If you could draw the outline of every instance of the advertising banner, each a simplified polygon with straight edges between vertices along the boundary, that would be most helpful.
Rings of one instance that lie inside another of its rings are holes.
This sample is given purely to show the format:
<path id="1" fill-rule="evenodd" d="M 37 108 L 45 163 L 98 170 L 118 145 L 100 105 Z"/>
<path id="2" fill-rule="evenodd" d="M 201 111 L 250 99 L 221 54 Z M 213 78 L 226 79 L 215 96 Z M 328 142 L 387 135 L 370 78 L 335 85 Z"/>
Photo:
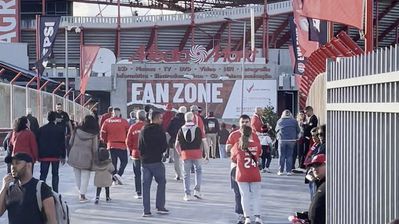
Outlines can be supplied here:
<path id="1" fill-rule="evenodd" d="M 15 43 L 19 42 L 20 24 L 20 0 L 0 0 L 0 43 Z"/>
<path id="2" fill-rule="evenodd" d="M 237 119 L 241 114 L 241 98 L 243 102 L 243 113 L 250 115 L 254 113 L 255 107 L 263 107 L 272 106 L 277 109 L 277 85 L 276 80 L 245 80 L 242 90 L 241 80 L 148 80 L 135 80 L 127 79 L 127 106 L 129 111 L 144 104 L 150 104 L 155 107 L 162 108 L 168 103 L 172 103 L 175 109 L 180 106 L 184 106 L 188 107 L 195 104 L 203 108 L 203 111 L 213 111 L 216 118 L 231 119 Z"/>
<path id="3" fill-rule="evenodd" d="M 80 91 L 83 95 L 85 93 L 90 74 L 91 74 L 92 68 L 92 67 L 97 56 L 98 52 L 100 48 L 99 46 L 86 46 L 82 45 L 81 48 L 80 69 L 80 76 L 81 80 Z"/>
<path id="4" fill-rule="evenodd" d="M 39 42 L 40 50 L 40 58 L 37 63 L 39 73 L 39 77 L 41 75 L 47 65 L 48 61 L 52 54 L 54 43 L 56 39 L 57 34 L 60 22 L 60 17 L 45 16 L 41 16 L 43 17 L 40 17 L 40 27 L 38 31 L 39 32 L 39 36 L 40 44 Z"/>

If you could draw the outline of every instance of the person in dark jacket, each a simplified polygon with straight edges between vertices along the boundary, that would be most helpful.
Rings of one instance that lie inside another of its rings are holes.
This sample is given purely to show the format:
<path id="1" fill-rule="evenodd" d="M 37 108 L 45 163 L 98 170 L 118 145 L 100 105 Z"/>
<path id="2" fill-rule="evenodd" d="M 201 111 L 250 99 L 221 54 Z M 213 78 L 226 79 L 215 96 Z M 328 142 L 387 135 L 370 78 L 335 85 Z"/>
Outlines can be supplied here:
<path id="1" fill-rule="evenodd" d="M 177 134 L 180 128 L 185 124 L 185 120 L 184 115 L 187 111 L 187 109 L 185 106 L 181 106 L 180 108 L 179 106 L 178 112 L 172 120 L 167 130 L 168 134 L 169 132 L 170 138 L 169 145 L 171 149 L 170 151 L 171 153 L 170 157 L 173 158 L 175 173 L 175 179 L 178 180 L 182 179 L 181 163 L 180 160 L 179 155 L 176 153 L 175 148 L 175 143 Z"/>
<path id="2" fill-rule="evenodd" d="M 219 149 L 220 158 L 227 158 L 226 151 L 226 144 L 228 137 L 230 133 L 226 128 L 226 124 L 222 122 L 220 126 L 221 130 L 220 128 L 218 135 Z"/>
<path id="3" fill-rule="evenodd" d="M 204 122 L 206 137 L 209 147 L 210 145 L 208 155 L 214 159 L 216 158 L 217 138 L 218 133 L 220 129 L 219 122 L 217 121 L 219 120 L 214 117 L 214 113 L 211 111 L 210 111 L 204 121 Z"/>
<path id="4" fill-rule="evenodd" d="M 303 135 L 304 137 L 304 150 L 303 155 L 307 155 L 311 145 L 311 138 L 312 140 L 311 131 L 312 129 L 318 126 L 318 120 L 316 115 L 314 115 L 313 110 L 314 109 L 310 106 L 305 107 L 306 121 L 303 125 L 304 131 Z M 305 166 L 302 160 L 302 162 L 300 165 L 301 168 L 305 168 Z"/>
<path id="5" fill-rule="evenodd" d="M 313 171 L 313 174 L 316 180 L 317 189 L 315 193 L 309 208 L 308 215 L 309 220 L 311 224 L 326 224 L 326 186 L 325 182 L 326 174 L 326 159 L 324 154 L 319 154 L 314 157 L 309 165 Z"/>
<path id="6" fill-rule="evenodd" d="M 157 187 L 156 208 L 158 213 L 167 214 L 169 211 L 165 207 L 165 190 L 166 186 L 165 167 L 162 162 L 162 158 L 168 147 L 166 139 L 166 135 L 161 125 L 162 123 L 162 113 L 157 111 L 152 111 L 149 116 L 150 118 L 150 123 L 141 131 L 139 139 L 139 148 L 142 165 L 143 185 L 143 204 L 144 210 L 143 217 L 147 217 L 151 216 L 150 205 L 150 195 L 152 179 L 154 178 L 158 185 Z"/>
<path id="7" fill-rule="evenodd" d="M 12 131 L 10 131 L 4 139 L 3 142 L 3 147 L 7 154 L 6 156 L 10 156 L 12 153 L 12 146 L 10 146 L 10 140 L 12 135 Z M 7 173 L 11 173 L 11 165 L 9 162 L 7 165 Z"/>
<path id="8" fill-rule="evenodd" d="M 49 123 L 39 128 L 37 137 L 38 141 L 39 155 L 39 161 L 41 162 L 40 169 L 40 180 L 45 182 L 47 177 L 50 165 L 51 163 L 52 171 L 52 187 L 54 191 L 58 192 L 59 174 L 59 167 L 60 161 L 64 166 L 65 162 L 66 151 L 65 144 L 65 137 L 64 130 L 60 127 L 56 125 L 56 112 L 50 111 L 47 117 Z"/>
<path id="9" fill-rule="evenodd" d="M 30 125 L 30 129 L 35 135 L 36 136 L 37 136 L 39 128 L 39 126 L 37 118 L 32 115 L 32 111 L 31 108 L 27 108 L 26 111 L 27 115 L 26 116 L 29 121 Z"/>

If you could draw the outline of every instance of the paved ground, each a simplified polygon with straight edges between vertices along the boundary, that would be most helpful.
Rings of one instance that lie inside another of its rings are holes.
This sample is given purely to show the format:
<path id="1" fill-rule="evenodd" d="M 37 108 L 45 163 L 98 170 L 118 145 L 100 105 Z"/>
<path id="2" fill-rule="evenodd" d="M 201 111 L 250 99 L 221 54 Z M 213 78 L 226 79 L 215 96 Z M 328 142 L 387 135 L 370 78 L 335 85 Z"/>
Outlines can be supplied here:
<path id="1" fill-rule="evenodd" d="M 230 189 L 229 174 L 230 165 L 227 159 L 216 159 L 205 165 L 203 169 L 203 189 L 204 199 L 187 202 L 183 201 L 183 184 L 174 180 L 173 168 L 172 164 L 166 164 L 167 173 L 166 206 L 170 211 L 169 215 L 155 215 L 150 218 L 142 218 L 142 204 L 140 200 L 134 199 L 134 184 L 131 160 L 128 165 L 124 177 L 125 185 L 111 187 L 112 203 L 106 203 L 103 194 L 99 205 L 94 205 L 95 190 L 93 183 L 94 172 L 89 185 L 88 196 L 92 201 L 86 203 L 79 203 L 78 196 L 71 167 L 67 166 L 62 167 L 60 171 L 60 191 L 70 205 L 72 224 L 94 224 L 117 223 L 123 224 L 138 223 L 148 224 L 153 223 L 175 223 L 181 224 L 194 223 L 205 223 L 220 224 L 235 223 L 236 217 L 234 213 L 234 201 L 233 194 Z M 304 176 L 277 176 L 275 172 L 272 174 L 262 174 L 262 210 L 262 219 L 269 224 L 278 224 L 289 223 L 287 217 L 297 211 L 306 210 L 309 204 L 309 198 L 307 187 L 303 182 Z M 4 176 L 6 169 L 3 162 L 0 166 L 0 176 Z M 155 185 L 153 181 L 152 206 L 155 207 Z M 39 165 L 36 163 L 34 176 L 39 177 Z M 277 160 L 272 160 L 272 170 L 276 172 Z M 0 223 L 7 223 L 6 213 L 0 219 Z M 46 183 L 51 183 L 51 176 Z"/>

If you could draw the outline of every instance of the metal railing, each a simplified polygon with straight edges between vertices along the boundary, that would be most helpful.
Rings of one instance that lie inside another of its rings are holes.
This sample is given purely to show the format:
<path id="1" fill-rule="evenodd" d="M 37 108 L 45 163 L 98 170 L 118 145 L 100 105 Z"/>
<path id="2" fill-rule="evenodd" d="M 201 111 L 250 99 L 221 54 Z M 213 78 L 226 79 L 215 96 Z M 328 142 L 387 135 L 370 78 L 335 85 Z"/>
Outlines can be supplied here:
<path id="1" fill-rule="evenodd" d="M 334 62 L 327 62 L 327 160 L 328 164 L 327 173 L 327 223 L 336 224 L 348 223 L 379 224 L 388 223 L 392 220 L 399 217 L 399 137 L 399 46 L 383 49 L 367 54 L 349 58 L 342 58 Z"/>
<path id="2" fill-rule="evenodd" d="M 191 14 L 187 13 L 181 14 L 155 15 L 140 16 L 121 17 L 121 27 L 124 28 L 147 27 L 155 26 L 188 25 L 191 23 Z M 195 13 L 195 20 L 196 24 L 200 24 L 207 23 L 225 21 L 226 16 L 232 19 L 240 19 L 249 18 L 251 8 L 253 8 L 255 17 L 262 16 L 264 9 L 264 5 L 257 5 L 255 6 L 250 6 L 233 8 L 223 9 L 217 9 L 209 11 L 199 12 Z M 67 16 L 62 16 L 60 27 L 69 26 L 82 26 L 86 28 L 116 28 L 117 24 L 117 17 L 89 17 Z M 271 16 L 292 12 L 292 5 L 291 1 L 286 1 L 282 2 L 272 3 L 267 5 L 268 14 Z M 26 29 L 36 29 L 36 20 L 22 20 L 21 24 L 21 28 Z"/>
<path id="3" fill-rule="evenodd" d="M 11 128 L 14 120 L 19 117 L 26 115 L 26 108 L 31 108 L 33 116 L 37 117 L 40 126 L 47 123 L 47 113 L 51 110 L 55 110 L 55 106 L 58 102 L 64 104 L 64 110 L 76 121 L 80 121 L 86 115 L 90 113 L 89 109 L 81 105 L 58 95 L 30 88 L 4 83 L 0 83 L 0 105 L 2 105 L 0 108 L 0 128 Z"/>

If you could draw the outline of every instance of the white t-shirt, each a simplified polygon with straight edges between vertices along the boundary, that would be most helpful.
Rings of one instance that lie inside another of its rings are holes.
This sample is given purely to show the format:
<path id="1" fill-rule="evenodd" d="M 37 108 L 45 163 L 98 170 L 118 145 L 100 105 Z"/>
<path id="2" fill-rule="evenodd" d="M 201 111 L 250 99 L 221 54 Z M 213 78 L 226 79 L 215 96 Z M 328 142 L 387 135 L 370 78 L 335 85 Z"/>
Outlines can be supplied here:
<path id="1" fill-rule="evenodd" d="M 259 137 L 261 145 L 268 145 L 272 144 L 273 141 L 272 140 L 268 134 L 264 133 L 259 133 L 258 137 Z"/>

